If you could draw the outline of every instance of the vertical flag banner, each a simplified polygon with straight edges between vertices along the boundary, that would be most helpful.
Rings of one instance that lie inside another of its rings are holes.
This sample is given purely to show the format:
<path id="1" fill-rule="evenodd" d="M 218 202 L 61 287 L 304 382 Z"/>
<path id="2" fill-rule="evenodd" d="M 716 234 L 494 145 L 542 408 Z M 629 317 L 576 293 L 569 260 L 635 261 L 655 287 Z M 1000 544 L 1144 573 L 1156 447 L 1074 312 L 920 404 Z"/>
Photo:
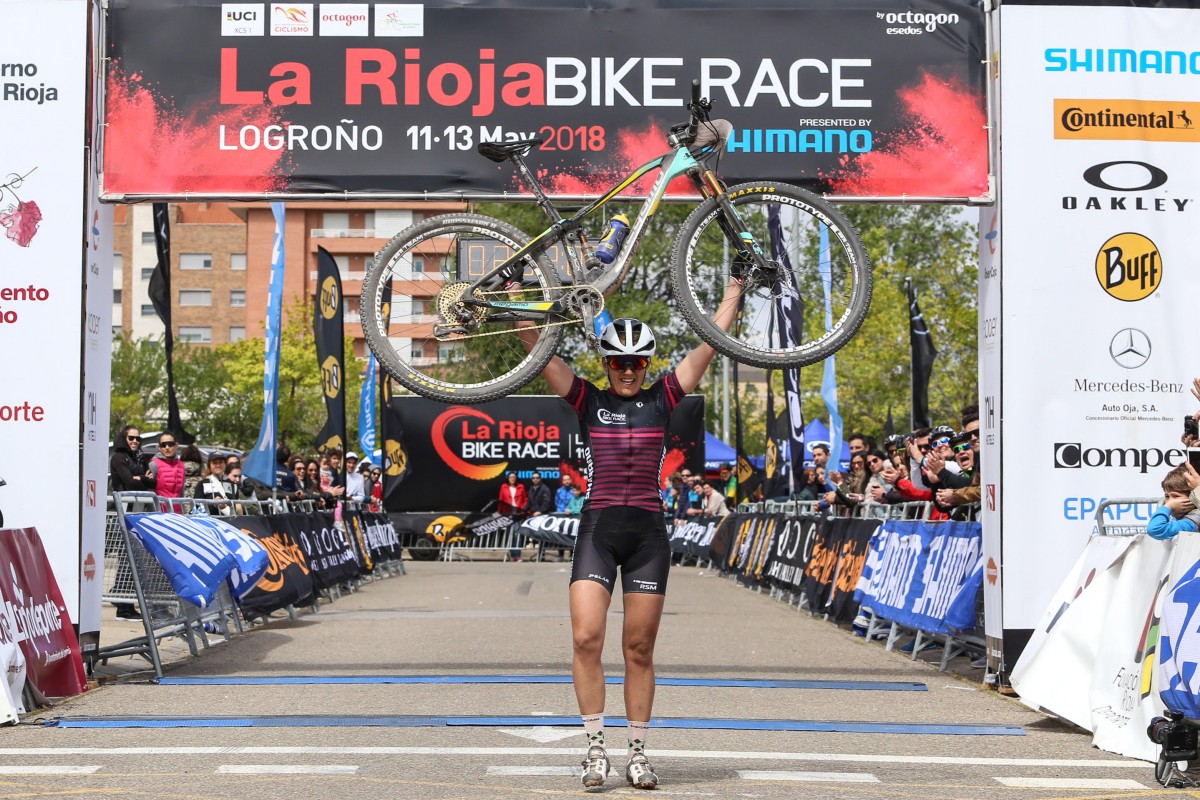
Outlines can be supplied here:
<path id="1" fill-rule="evenodd" d="M 318 452 L 323 453 L 333 450 L 345 450 L 347 446 L 345 414 L 344 313 L 344 306 L 340 272 L 332 254 L 318 246 L 317 261 L 317 288 L 314 311 L 314 336 L 316 347 L 316 356 L 327 413 L 327 421 L 317 436 L 315 444 Z M 368 456 L 373 449 L 363 455 Z"/>
<path id="2" fill-rule="evenodd" d="M 905 280 L 910 316 L 910 334 L 912 385 L 912 429 L 931 427 L 932 423 L 928 406 L 928 390 L 930 377 L 937 352 L 934 346 L 930 332 L 919 308 L 911 278 Z"/>
<path id="3" fill-rule="evenodd" d="M 740 391 L 738 365 L 737 360 L 731 360 L 733 380 L 733 390 L 735 414 L 735 441 L 737 476 L 737 491 L 736 502 L 740 503 L 752 497 L 755 491 L 762 481 L 762 473 L 753 466 L 744 450 L 744 429 L 740 403 Z"/>
<path id="4" fill-rule="evenodd" d="M 784 466 L 783 444 L 779 439 L 773 387 L 773 370 L 768 370 L 766 374 L 767 378 L 766 400 L 765 453 L 763 491 L 766 498 L 776 497 L 781 494 L 788 494 Z"/>
<path id="5" fill-rule="evenodd" d="M 825 360 L 821 391 L 830 421 L 830 449 L 829 464 L 840 465 L 842 460 L 843 425 L 838 402 L 835 363 L 835 357 L 831 356 Z M 829 253 L 828 228 L 822 223 L 819 230 L 819 246 L 820 252 L 819 265 L 825 309 L 825 330 L 832 328 L 831 286 L 832 280 Z"/>
<path id="6" fill-rule="evenodd" d="M 392 387 L 390 377 L 384 374 L 380 384 L 380 433 L 383 440 L 382 455 L 383 483 L 383 494 L 385 501 L 412 472 L 405 445 L 403 424 L 392 405 Z M 381 301 L 381 317 L 390 324 L 390 311 L 392 291 L 392 284 L 390 280 L 384 286 Z"/>
<path id="7" fill-rule="evenodd" d="M 276 223 L 272 254 L 271 276 L 269 282 L 266 327 L 264 371 L 264 411 L 258 439 L 252 449 L 243 459 L 243 473 L 268 486 L 274 486 L 276 481 L 276 435 L 278 419 L 278 380 L 284 271 L 284 203 L 272 203 L 271 207 Z"/>
<path id="8" fill-rule="evenodd" d="M 360 394 L 358 424 L 359 432 L 359 442 L 365 458 L 373 458 L 377 448 L 376 431 L 376 400 L 377 362 L 374 353 L 370 352 Z"/>
<path id="9" fill-rule="evenodd" d="M 804 424 L 801 399 L 800 380 L 800 368 L 783 370 L 788 427 L 789 457 L 790 462 L 789 477 L 790 489 L 794 492 L 796 478 L 801 472 L 805 455 Z M 778 296 L 776 301 L 779 324 L 780 345 L 786 346 L 802 340 L 805 314 L 803 299 L 798 292 Z M 777 204 L 771 204 L 768 214 L 768 230 L 771 242 L 772 257 L 782 263 L 789 275 L 793 275 L 780 209 Z M 827 241 L 822 241 L 822 253 L 826 252 Z"/>
<path id="10" fill-rule="evenodd" d="M 164 342 L 166 369 L 168 409 L 167 429 L 184 444 L 191 444 L 195 437 L 187 433 L 183 429 L 173 376 L 173 352 L 174 346 L 172 308 L 169 208 L 167 203 L 153 203 L 154 237 L 157 261 L 148 286 L 148 294 L 157 314 L 165 325 Z"/>

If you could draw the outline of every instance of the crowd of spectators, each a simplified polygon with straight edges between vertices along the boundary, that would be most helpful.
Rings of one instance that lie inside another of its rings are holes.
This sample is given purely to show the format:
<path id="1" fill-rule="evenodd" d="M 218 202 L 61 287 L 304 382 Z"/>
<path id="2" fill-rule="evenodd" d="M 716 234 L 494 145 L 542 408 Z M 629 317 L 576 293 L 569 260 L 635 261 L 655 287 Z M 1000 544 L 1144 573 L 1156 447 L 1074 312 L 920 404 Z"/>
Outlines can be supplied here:
<path id="1" fill-rule="evenodd" d="M 236 513 L 236 500 L 282 498 L 297 501 L 312 501 L 318 509 L 333 509 L 340 498 L 364 504 L 374 511 L 382 507 L 382 469 L 352 452 L 343 453 L 337 450 L 310 456 L 294 455 L 285 444 L 276 449 L 275 485 L 266 485 L 243 474 L 241 455 L 212 449 L 206 457 L 198 446 L 191 444 L 182 447 L 174 434 L 165 431 L 157 437 L 157 452 L 151 455 L 142 451 L 143 436 L 137 426 L 125 426 L 115 442 L 110 460 L 110 491 L 151 491 L 163 498 L 192 498 L 211 502 L 213 513 L 228 515 Z"/>
<path id="2" fill-rule="evenodd" d="M 866 505 L 861 511 L 868 516 L 884 517 L 889 504 L 924 501 L 933 503 L 931 519 L 961 518 L 967 509 L 980 501 L 981 485 L 978 461 L 980 444 L 978 406 L 970 405 L 963 409 L 959 429 L 945 425 L 885 437 L 881 448 L 874 437 L 859 432 L 846 437 L 850 450 L 849 471 L 844 473 L 829 468 L 829 447 L 820 443 L 812 445 L 813 461 L 805 466 L 794 493 L 794 499 L 813 502 L 822 510 L 845 511 Z"/>

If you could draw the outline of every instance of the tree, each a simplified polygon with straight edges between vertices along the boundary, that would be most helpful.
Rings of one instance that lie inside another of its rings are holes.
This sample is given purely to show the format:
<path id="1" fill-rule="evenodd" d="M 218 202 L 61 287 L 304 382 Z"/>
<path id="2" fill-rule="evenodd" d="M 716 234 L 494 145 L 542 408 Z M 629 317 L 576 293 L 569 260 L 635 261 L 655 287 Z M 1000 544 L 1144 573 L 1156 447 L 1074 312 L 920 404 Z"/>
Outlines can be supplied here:
<path id="1" fill-rule="evenodd" d="M 264 339 L 256 338 L 214 346 L 176 344 L 174 365 L 177 395 L 185 425 L 200 443 L 226 445 L 243 449 L 251 448 L 259 435 L 263 410 Z M 289 311 L 281 337 L 278 395 L 278 438 L 298 453 L 315 452 L 314 439 L 325 422 L 326 414 L 311 322 L 311 304 L 298 298 Z M 126 333 L 114 344 L 110 427 L 115 430 L 129 423 L 152 429 L 165 425 L 165 359 L 160 339 L 134 340 Z M 348 442 L 357 441 L 357 406 L 366 362 L 353 356 L 353 340 L 347 339 L 344 355 Z"/>

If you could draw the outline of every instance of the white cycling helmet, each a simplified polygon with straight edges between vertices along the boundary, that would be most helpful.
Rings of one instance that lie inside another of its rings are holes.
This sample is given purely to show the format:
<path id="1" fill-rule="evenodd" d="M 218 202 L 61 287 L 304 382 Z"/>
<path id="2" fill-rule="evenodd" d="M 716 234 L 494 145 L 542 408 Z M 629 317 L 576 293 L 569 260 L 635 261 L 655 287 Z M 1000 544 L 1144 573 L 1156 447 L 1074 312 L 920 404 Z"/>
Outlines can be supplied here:
<path id="1" fill-rule="evenodd" d="M 653 356 L 656 350 L 655 335 L 649 326 L 634 318 L 618 318 L 606 325 L 601 333 L 598 349 L 601 356 L 605 357 L 620 356 Z"/>

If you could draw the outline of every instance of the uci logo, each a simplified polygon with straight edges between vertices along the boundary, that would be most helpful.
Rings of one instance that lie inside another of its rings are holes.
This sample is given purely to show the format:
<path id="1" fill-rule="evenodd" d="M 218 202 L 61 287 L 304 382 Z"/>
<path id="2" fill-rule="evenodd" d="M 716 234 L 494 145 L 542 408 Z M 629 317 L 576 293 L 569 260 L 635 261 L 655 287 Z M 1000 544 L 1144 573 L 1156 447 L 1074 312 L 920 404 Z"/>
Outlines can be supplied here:
<path id="1" fill-rule="evenodd" d="M 340 291 L 336 279 L 332 276 L 327 276 L 323 282 L 320 289 L 319 306 L 322 317 L 327 320 L 333 319 L 337 312 L 341 302 Z"/>
<path id="2" fill-rule="evenodd" d="M 1161 282 L 1163 270 L 1161 255 L 1155 243 L 1147 237 L 1137 233 L 1125 232 L 1112 237 L 1103 244 L 1096 256 L 1095 263 L 1096 276 L 1105 292 L 1116 299 L 1127 302 L 1139 301 L 1154 293 Z"/>
<path id="3" fill-rule="evenodd" d="M 322 388 L 326 396 L 330 398 L 336 398 L 340 394 L 342 386 L 341 367 L 336 357 L 331 354 L 321 366 L 321 378 Z"/>

